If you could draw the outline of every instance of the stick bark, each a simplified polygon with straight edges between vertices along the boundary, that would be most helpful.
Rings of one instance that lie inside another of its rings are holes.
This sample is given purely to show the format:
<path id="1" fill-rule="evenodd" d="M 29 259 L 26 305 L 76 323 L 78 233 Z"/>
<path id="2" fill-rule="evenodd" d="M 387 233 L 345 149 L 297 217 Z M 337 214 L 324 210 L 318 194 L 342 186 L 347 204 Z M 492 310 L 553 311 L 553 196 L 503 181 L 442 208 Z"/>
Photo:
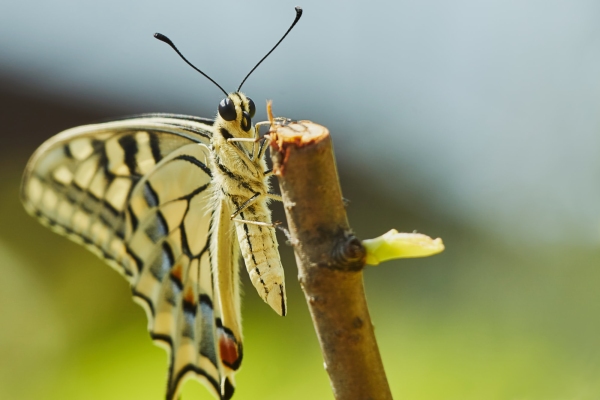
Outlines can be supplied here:
<path id="1" fill-rule="evenodd" d="M 326 128 L 308 121 L 275 121 L 271 128 L 271 151 L 274 172 L 278 177 L 288 224 L 299 272 L 298 278 L 305 296 L 319 341 L 335 399 L 340 400 L 388 400 L 392 398 L 373 330 L 365 296 L 362 271 L 365 264 L 365 249 L 349 227 L 334 158 L 331 138 Z"/>

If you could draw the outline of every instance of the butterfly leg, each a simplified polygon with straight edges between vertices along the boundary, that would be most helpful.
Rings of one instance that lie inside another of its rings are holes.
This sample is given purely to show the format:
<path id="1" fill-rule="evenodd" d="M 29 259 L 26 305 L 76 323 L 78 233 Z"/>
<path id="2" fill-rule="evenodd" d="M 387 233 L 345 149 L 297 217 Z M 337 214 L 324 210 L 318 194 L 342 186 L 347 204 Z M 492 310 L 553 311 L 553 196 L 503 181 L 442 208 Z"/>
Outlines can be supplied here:
<path id="1" fill-rule="evenodd" d="M 270 130 L 262 137 L 260 137 L 260 132 L 259 128 L 263 126 L 270 126 L 270 122 L 268 121 L 263 121 L 256 123 L 254 127 L 255 129 L 255 137 L 256 141 L 258 141 L 266 137 L 270 131 Z"/>
<path id="2" fill-rule="evenodd" d="M 259 128 L 263 126 L 270 126 L 270 122 L 268 121 L 262 121 L 257 123 L 256 123 L 254 127 L 255 131 L 255 139 L 256 141 L 253 150 L 251 160 L 253 161 L 257 159 L 257 158 L 261 158 L 261 154 L 262 155 L 264 150 L 263 149 L 265 146 L 265 141 L 264 139 L 268 136 L 266 135 L 261 138 L 260 135 L 260 130 Z M 261 143 L 259 148 L 257 148 L 259 140 L 263 140 L 263 142 Z M 257 153 L 258 151 L 258 155 L 256 155 Z"/>
<path id="3" fill-rule="evenodd" d="M 227 142 L 253 142 L 253 147 L 251 155 L 249 156 L 245 154 L 241 151 L 237 151 L 239 155 L 248 158 L 253 162 L 258 158 L 262 158 L 263 155 L 266 149 L 266 142 L 264 139 L 268 137 L 267 135 L 260 137 L 259 127 L 271 124 L 267 121 L 263 121 L 255 124 L 254 129 L 254 138 L 231 138 L 227 139 Z M 236 147 L 236 150 L 240 150 L 240 149 Z"/>
<path id="4" fill-rule="evenodd" d="M 231 142 L 254 142 L 253 150 L 251 155 L 249 156 L 244 153 L 238 148 L 234 147 L 240 156 L 240 157 L 244 157 L 248 159 L 253 162 L 258 158 L 262 158 L 263 155 L 266 149 L 266 136 L 262 138 L 231 138 L 226 141 Z M 255 156 L 256 152 L 259 155 Z"/>
<path id="5" fill-rule="evenodd" d="M 246 201 L 236 209 L 230 218 L 233 220 L 240 213 L 245 209 L 248 207 L 258 199 L 261 195 L 260 193 L 256 193 Z"/>
<path id="6" fill-rule="evenodd" d="M 261 158 L 264 153 L 266 149 L 266 142 L 265 137 L 262 138 L 230 138 L 226 140 L 229 142 L 252 142 L 254 143 L 252 152 L 250 156 L 248 156 L 239 150 L 238 153 L 239 155 L 248 158 L 253 162 L 258 158 Z M 258 153 L 257 157 L 254 155 Z M 237 151 L 239 149 L 236 147 Z M 258 150 L 257 148 L 258 145 Z"/>
<path id="7" fill-rule="evenodd" d="M 259 138 L 228 138 L 227 141 L 230 142 L 257 142 L 261 139 Z"/>
<path id="8" fill-rule="evenodd" d="M 280 222 L 270 223 L 257 221 L 253 221 L 242 219 L 234 218 L 256 201 L 262 196 L 278 201 L 282 201 L 282 197 L 279 195 L 271 193 L 264 194 L 256 193 L 236 209 L 236 210 L 230 217 L 232 221 L 262 226 L 265 226 L 274 228 L 281 224 Z"/>
<path id="9" fill-rule="evenodd" d="M 263 156 L 265 152 L 267 147 L 266 145 L 267 141 L 265 139 L 268 137 L 266 136 L 262 138 L 263 140 L 259 147 L 257 157 L 255 158 L 261 159 Z"/>
<path id="10" fill-rule="evenodd" d="M 253 142 L 256 140 L 252 138 L 230 138 L 226 141 L 232 145 L 231 148 L 237 153 L 241 160 L 243 160 L 245 164 L 250 164 L 256 171 L 256 167 L 253 162 L 253 158 L 249 156 L 248 155 L 248 154 L 233 143 L 238 142 Z"/>
<path id="11" fill-rule="evenodd" d="M 266 197 L 272 200 L 278 201 L 283 203 L 282 196 L 277 194 L 272 193 L 268 193 L 267 192 Z"/>
<path id="12" fill-rule="evenodd" d="M 256 221 L 245 220 L 236 218 L 232 218 L 233 221 L 242 223 L 255 225 L 268 227 L 272 228 L 276 228 L 281 222 L 268 223 L 264 222 Z"/>
<path id="13" fill-rule="evenodd" d="M 249 223 L 263 226 L 276 227 L 279 223 L 263 223 L 265 222 L 252 221 L 235 218 L 238 215 L 252 204 L 258 200 L 263 195 L 259 193 L 255 193 L 252 197 L 239 206 L 234 213 L 230 215 L 231 220 L 239 222 Z M 282 198 L 279 194 L 268 193 L 264 195 L 264 196 L 273 200 L 283 202 Z"/>
<path id="14" fill-rule="evenodd" d="M 258 127 L 263 126 L 269 124 L 268 122 L 260 122 L 254 125 L 254 137 L 250 138 L 230 138 L 226 140 L 229 142 L 252 142 L 256 143 L 260 141 L 261 139 Z"/>
<path id="15" fill-rule="evenodd" d="M 264 126 L 269 126 L 271 125 L 270 121 L 260 121 L 262 122 L 257 122 L 255 125 L 256 134 L 258 137 L 259 132 L 258 128 Z"/>

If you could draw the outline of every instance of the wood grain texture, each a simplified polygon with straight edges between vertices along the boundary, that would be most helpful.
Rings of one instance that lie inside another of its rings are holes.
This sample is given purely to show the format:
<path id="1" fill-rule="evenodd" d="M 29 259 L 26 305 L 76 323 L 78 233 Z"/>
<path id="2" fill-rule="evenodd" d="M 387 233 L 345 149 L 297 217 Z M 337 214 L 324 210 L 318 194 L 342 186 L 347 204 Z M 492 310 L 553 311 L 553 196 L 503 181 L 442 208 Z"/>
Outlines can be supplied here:
<path id="1" fill-rule="evenodd" d="M 299 271 L 299 280 L 305 295 L 319 340 L 335 398 L 340 400 L 359 399 L 387 400 L 392 398 L 374 334 L 364 292 L 362 270 L 365 264 L 365 250 L 350 228 L 343 201 L 334 158 L 331 138 L 326 128 L 308 121 L 278 123 L 276 119 L 271 129 L 271 141 L 274 170 L 279 179 L 286 214 Z"/>

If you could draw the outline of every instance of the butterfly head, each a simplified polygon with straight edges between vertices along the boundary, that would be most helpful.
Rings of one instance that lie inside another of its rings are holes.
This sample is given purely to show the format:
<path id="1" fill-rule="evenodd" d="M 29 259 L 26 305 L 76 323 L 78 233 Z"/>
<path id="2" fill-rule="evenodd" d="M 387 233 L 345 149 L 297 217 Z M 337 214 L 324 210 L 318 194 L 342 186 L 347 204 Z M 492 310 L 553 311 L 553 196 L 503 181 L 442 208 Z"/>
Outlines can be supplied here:
<path id="1" fill-rule="evenodd" d="M 255 104 L 251 99 L 240 92 L 229 93 L 229 95 L 219 103 L 217 121 L 218 125 L 225 127 L 230 132 L 235 132 L 240 130 L 246 133 L 242 136 L 247 136 L 247 133 L 251 131 L 252 127 L 252 119 L 255 114 L 256 110 Z"/>

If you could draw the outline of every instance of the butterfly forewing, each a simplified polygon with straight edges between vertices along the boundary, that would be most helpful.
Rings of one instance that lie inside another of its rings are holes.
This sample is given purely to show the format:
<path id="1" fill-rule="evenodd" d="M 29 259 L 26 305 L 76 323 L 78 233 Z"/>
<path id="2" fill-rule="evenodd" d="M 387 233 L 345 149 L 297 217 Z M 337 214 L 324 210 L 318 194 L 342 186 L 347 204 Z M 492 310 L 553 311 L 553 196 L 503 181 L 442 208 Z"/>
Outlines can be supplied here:
<path id="1" fill-rule="evenodd" d="M 21 196 L 27 210 L 56 231 L 86 245 L 122 273 L 131 284 L 134 297 L 146 310 L 152 339 L 168 348 L 170 359 L 167 399 L 174 399 L 186 378 L 193 377 L 201 379 L 217 397 L 228 398 L 233 392 L 233 373 L 241 360 L 241 333 L 239 325 L 239 291 L 237 283 L 237 249 L 230 237 L 218 247 L 216 241 L 222 236 L 231 236 L 231 221 L 217 220 L 220 229 L 210 228 L 215 200 L 208 160 L 212 126 L 209 121 L 185 116 L 150 115 L 125 120 L 76 128 L 64 132 L 47 141 L 32 157 L 25 172 Z M 215 271 L 229 271 L 227 277 L 219 276 L 230 281 L 226 286 L 213 287 Z"/>

